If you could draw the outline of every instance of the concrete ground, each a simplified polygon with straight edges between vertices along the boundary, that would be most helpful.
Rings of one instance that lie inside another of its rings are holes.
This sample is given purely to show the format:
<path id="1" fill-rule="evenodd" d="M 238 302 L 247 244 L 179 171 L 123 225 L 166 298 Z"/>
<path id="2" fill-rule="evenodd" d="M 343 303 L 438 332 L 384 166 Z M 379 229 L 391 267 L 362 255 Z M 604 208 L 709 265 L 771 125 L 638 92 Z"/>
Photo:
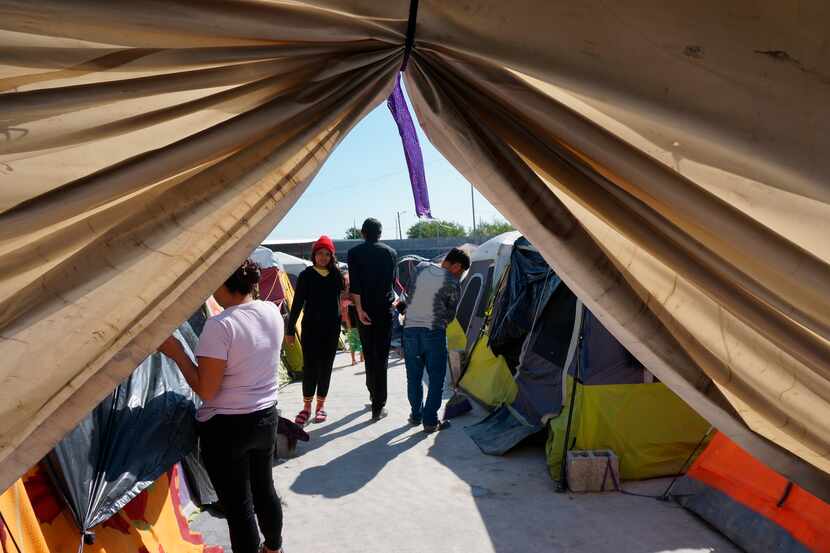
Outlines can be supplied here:
<path id="1" fill-rule="evenodd" d="M 405 391 L 405 371 L 402 361 L 392 361 L 389 372 L 389 417 L 371 424 L 362 365 L 352 367 L 346 354 L 337 357 L 327 409 L 329 422 L 308 425 L 311 441 L 299 444 L 297 457 L 276 464 L 274 471 L 278 491 L 284 502 L 284 542 L 286 553 L 454 553 L 554 553 L 559 552 L 624 553 L 739 552 L 735 546 L 678 505 L 614 492 L 602 494 L 557 494 L 548 475 L 542 445 L 522 446 L 502 458 L 482 454 L 462 429 L 483 417 L 480 410 L 454 420 L 452 428 L 429 435 L 407 424 L 408 408 Z M 226 522 L 204 512 L 192 526 L 204 534 L 207 543 L 222 545 L 230 552 Z M 284 416 L 292 419 L 301 406 L 300 384 L 292 384 L 281 390 L 280 403 Z M 668 479 L 624 484 L 628 491 L 659 495 L 666 487 Z"/>

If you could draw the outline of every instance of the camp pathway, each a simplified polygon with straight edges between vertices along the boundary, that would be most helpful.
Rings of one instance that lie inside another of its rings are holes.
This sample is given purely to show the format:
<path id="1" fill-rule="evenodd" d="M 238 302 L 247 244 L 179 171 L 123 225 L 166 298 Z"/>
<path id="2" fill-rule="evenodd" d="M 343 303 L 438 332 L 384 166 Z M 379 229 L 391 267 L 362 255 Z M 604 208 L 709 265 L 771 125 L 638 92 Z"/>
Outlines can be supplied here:
<path id="1" fill-rule="evenodd" d="M 347 354 L 337 357 L 328 406 L 329 422 L 307 426 L 312 441 L 299 444 L 297 457 L 276 464 L 274 471 L 278 491 L 284 502 L 284 536 L 286 553 L 547 553 L 582 551 L 594 553 L 739 552 L 725 539 L 676 504 L 615 493 L 582 495 L 556 493 L 547 471 L 542 446 L 523 446 L 504 457 L 484 456 L 467 436 L 462 428 L 482 418 L 481 411 L 454 420 L 451 428 L 430 436 L 409 425 L 403 362 L 390 360 L 388 417 L 371 424 L 362 365 L 350 366 Z M 230 552 L 226 522 L 204 513 L 193 524 L 195 530 L 203 532 L 207 543 L 222 545 Z M 292 419 L 301 406 L 300 384 L 291 384 L 279 392 L 282 415 Z M 669 481 L 665 479 L 624 485 L 627 490 L 658 495 Z"/>

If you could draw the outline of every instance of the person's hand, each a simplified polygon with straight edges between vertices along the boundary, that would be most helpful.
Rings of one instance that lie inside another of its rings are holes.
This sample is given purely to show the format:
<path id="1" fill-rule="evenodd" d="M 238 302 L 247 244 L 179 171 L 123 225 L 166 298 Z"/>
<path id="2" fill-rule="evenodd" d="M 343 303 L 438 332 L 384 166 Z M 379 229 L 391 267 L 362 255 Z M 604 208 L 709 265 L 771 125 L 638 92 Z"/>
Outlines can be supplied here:
<path id="1" fill-rule="evenodd" d="M 175 358 L 175 356 L 183 351 L 181 344 L 178 339 L 170 335 L 157 349 L 157 351 L 166 355 L 171 358 Z"/>
<path id="2" fill-rule="evenodd" d="M 362 309 L 358 311 L 358 317 L 361 323 L 367 326 L 371 325 L 372 323 L 370 318 L 367 313 L 363 310 Z"/>
<path id="3" fill-rule="evenodd" d="M 285 335 L 284 338 L 284 342 L 289 345 L 293 346 L 295 342 L 295 336 L 293 335 Z"/>

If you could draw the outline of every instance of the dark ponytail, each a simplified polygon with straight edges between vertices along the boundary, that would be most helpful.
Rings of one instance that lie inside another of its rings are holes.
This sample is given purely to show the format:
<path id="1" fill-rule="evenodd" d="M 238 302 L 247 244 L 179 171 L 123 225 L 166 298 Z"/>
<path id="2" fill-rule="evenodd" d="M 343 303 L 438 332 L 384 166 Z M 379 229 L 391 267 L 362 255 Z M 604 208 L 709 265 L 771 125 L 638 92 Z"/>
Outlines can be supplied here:
<path id="1" fill-rule="evenodd" d="M 260 280 L 260 266 L 249 258 L 225 281 L 225 285 L 230 292 L 245 295 L 252 294 L 255 290 Z"/>
<path id="2" fill-rule="evenodd" d="M 341 290 L 346 290 L 346 285 L 345 278 L 343 273 L 338 266 L 338 262 L 335 255 L 333 253 L 326 268 L 330 273 L 334 275 L 336 279 L 340 282 L 341 286 Z"/>

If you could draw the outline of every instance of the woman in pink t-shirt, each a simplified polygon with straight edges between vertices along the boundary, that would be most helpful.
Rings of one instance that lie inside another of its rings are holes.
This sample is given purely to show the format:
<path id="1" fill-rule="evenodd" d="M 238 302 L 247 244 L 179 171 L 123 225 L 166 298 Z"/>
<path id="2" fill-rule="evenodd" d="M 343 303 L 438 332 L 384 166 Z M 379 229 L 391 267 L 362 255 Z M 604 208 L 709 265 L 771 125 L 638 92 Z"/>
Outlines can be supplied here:
<path id="1" fill-rule="evenodd" d="M 284 331 L 283 317 L 275 303 L 253 299 L 253 291 L 260 278 L 259 266 L 247 259 L 213 295 L 224 310 L 206 321 L 196 352 L 197 363 L 193 362 L 177 339 L 169 337 L 158 350 L 175 360 L 187 382 L 204 402 L 198 411 L 200 443 L 206 468 L 226 514 L 232 547 L 235 553 L 266 552 L 281 553 L 282 508 L 274 486 L 272 468 L 278 421 L 276 409 L 278 385 L 276 377 Z M 259 527 L 266 542 L 260 547 Z"/>

